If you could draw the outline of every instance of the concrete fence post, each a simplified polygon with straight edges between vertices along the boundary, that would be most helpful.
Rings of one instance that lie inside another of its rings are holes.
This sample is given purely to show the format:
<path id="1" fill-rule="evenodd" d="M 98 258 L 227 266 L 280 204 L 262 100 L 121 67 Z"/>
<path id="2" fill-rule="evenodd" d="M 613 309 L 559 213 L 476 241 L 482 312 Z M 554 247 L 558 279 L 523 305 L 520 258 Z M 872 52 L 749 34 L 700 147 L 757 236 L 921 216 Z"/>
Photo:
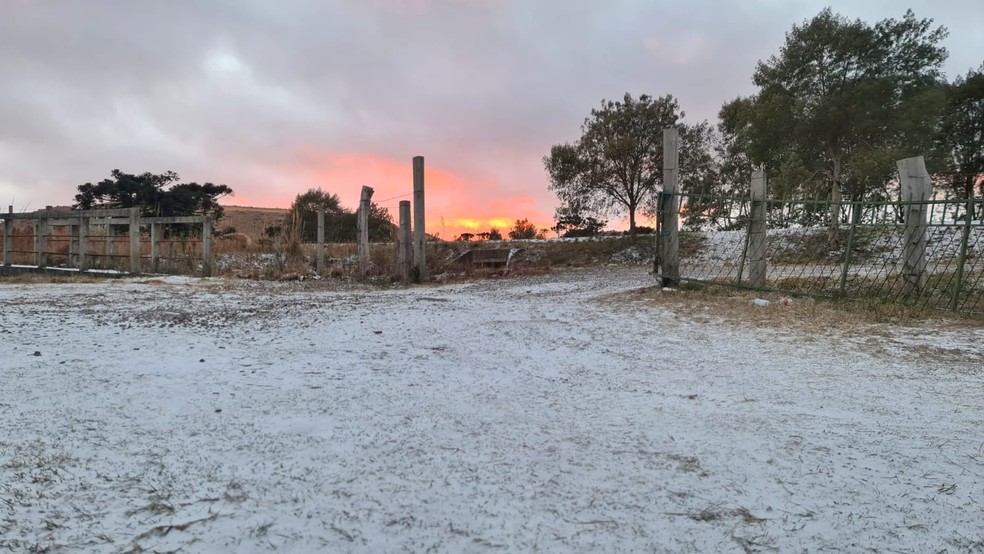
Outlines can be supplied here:
<path id="1" fill-rule="evenodd" d="M 927 245 L 927 216 L 928 208 L 926 203 L 932 192 L 932 182 L 927 170 L 922 155 L 897 161 L 901 187 L 901 197 L 904 211 L 903 254 L 903 263 L 902 272 L 904 291 L 906 295 L 919 294 L 926 285 L 927 275 L 926 251 Z"/>
<path id="2" fill-rule="evenodd" d="M 90 218 L 84 214 L 79 217 L 79 243 L 78 264 L 80 273 L 88 272 L 90 265 L 90 258 L 89 254 L 90 244 Z"/>
<path id="3" fill-rule="evenodd" d="M 324 206 L 318 206 L 317 217 L 317 234 L 316 271 L 318 275 L 323 275 L 325 270 L 325 210 Z"/>
<path id="4" fill-rule="evenodd" d="M 424 161 L 424 156 L 417 156 L 412 159 L 413 171 L 413 231 L 414 235 L 413 246 L 413 261 L 416 271 L 416 279 L 421 282 L 427 280 L 428 274 L 426 260 L 425 206 Z"/>
<path id="5" fill-rule="evenodd" d="M 128 229 L 130 257 L 130 273 L 135 275 L 140 273 L 140 213 L 139 208 L 130 208 L 129 213 L 129 222 Z"/>
<path id="6" fill-rule="evenodd" d="M 49 229 L 50 205 L 45 210 L 38 212 L 39 216 L 36 226 L 36 255 L 38 269 L 48 267 L 48 241 Z"/>
<path id="7" fill-rule="evenodd" d="M 13 217 L 8 217 L 4 219 L 3 236 L 3 252 L 4 266 L 9 268 L 12 264 L 12 259 L 13 221 Z M 12 216 L 13 212 L 13 205 L 8 206 L 8 216 Z"/>
<path id="8" fill-rule="evenodd" d="M 760 168 L 753 171 L 751 181 L 751 199 L 748 248 L 749 268 L 749 285 L 755 289 L 764 289 L 766 285 L 767 269 L 766 251 L 767 241 L 767 180 L 764 168 Z"/>
<path id="9" fill-rule="evenodd" d="M 411 232 L 411 201 L 399 201 L 399 208 L 398 256 L 398 265 L 400 277 L 403 283 L 409 283 L 412 279 L 413 253 L 413 242 Z"/>
<path id="10" fill-rule="evenodd" d="M 203 276 L 208 277 L 212 276 L 213 268 L 212 242 L 213 227 L 211 218 L 207 216 L 203 219 L 202 226 L 202 238 Z"/>
<path id="11" fill-rule="evenodd" d="M 364 277 L 368 274 L 370 263 L 369 240 L 369 217 L 371 209 L 371 198 L 374 192 L 372 188 L 367 186 L 363 186 L 361 191 L 360 202 L 357 221 L 358 223 L 358 249 L 360 276 Z"/>
<path id="12" fill-rule="evenodd" d="M 679 259 L 679 216 L 680 198 L 678 193 L 679 171 L 679 130 L 675 127 L 668 127 L 663 130 L 663 153 L 664 157 L 663 178 L 663 196 L 659 216 L 660 220 L 661 236 L 660 252 L 662 264 L 662 286 L 676 286 L 680 282 Z"/>
<path id="13" fill-rule="evenodd" d="M 151 223 L 150 245 L 151 251 L 151 273 L 160 273 L 160 252 L 161 230 L 161 224 L 157 223 Z"/>

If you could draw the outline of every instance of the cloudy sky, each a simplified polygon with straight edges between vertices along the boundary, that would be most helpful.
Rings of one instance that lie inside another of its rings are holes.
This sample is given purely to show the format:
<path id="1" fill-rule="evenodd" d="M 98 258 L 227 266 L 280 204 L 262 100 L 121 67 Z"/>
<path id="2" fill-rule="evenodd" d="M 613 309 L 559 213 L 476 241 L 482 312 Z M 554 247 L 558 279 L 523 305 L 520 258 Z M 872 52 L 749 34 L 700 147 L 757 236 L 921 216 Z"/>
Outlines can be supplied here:
<path id="1" fill-rule="evenodd" d="M 574 140 L 586 115 L 604 99 L 618 99 L 625 93 L 677 96 L 690 121 L 715 120 L 722 102 L 755 92 L 750 81 L 756 62 L 778 52 L 787 30 L 829 5 L 838 13 L 870 22 L 903 15 L 906 7 L 949 28 L 947 74 L 950 78 L 984 62 L 984 4 L 979 0 L 819 0 L 211 0 L 0 0 L 0 205 L 20 210 L 70 204 L 79 184 L 101 180 L 114 168 L 133 173 L 175 171 L 186 181 L 225 183 L 236 191 L 224 204 L 287 208 L 297 194 L 319 186 L 340 196 L 344 205 L 355 207 L 362 184 L 375 187 L 375 198 L 396 213 L 397 202 L 411 191 L 411 157 L 426 157 L 428 230 L 446 238 L 470 228 L 507 227 L 523 216 L 548 227 L 556 204 L 540 161 L 553 144 Z"/>

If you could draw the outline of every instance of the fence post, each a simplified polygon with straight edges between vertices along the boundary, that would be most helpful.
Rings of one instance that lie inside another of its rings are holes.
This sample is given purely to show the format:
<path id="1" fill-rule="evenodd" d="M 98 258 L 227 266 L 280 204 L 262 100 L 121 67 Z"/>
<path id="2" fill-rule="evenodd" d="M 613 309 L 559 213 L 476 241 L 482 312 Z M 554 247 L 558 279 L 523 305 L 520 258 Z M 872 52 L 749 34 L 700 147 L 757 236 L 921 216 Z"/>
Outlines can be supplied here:
<path id="1" fill-rule="evenodd" d="M 203 271 L 203 277 L 211 277 L 213 268 L 212 245 L 212 239 L 213 227 L 211 218 L 207 216 L 203 219 L 202 241 Z"/>
<path id="2" fill-rule="evenodd" d="M 846 287 L 850 264 L 852 260 L 853 246 L 856 230 L 861 218 L 862 206 L 861 202 L 852 202 L 851 207 L 851 219 L 844 256 L 844 261 L 841 273 L 839 285 L 839 295 L 843 297 L 846 293 Z"/>
<path id="3" fill-rule="evenodd" d="M 140 273 L 140 228 L 139 223 L 140 213 L 139 208 L 130 208 L 129 213 L 129 220 L 128 231 L 130 251 L 130 273 L 135 275 Z"/>
<path id="4" fill-rule="evenodd" d="M 3 235 L 3 246 L 4 266 L 9 268 L 12 264 L 12 245 L 13 223 L 13 217 L 8 217 L 4 219 Z M 8 216 L 12 216 L 13 212 L 13 205 L 8 206 Z"/>
<path id="5" fill-rule="evenodd" d="M 766 253 L 767 237 L 767 204 L 766 200 L 767 192 L 767 180 L 764 168 L 760 167 L 753 172 L 750 185 L 751 196 L 750 217 L 748 234 L 749 282 L 752 289 L 764 289 L 766 285 L 767 267 Z"/>
<path id="6" fill-rule="evenodd" d="M 324 274 L 325 266 L 325 209 L 323 205 L 319 205 L 317 213 L 317 238 L 316 269 L 317 273 L 319 276 Z"/>
<path id="7" fill-rule="evenodd" d="M 399 201 L 399 208 L 398 258 L 398 265 L 400 277 L 403 283 L 408 283 L 411 281 L 413 260 L 413 245 L 411 233 L 411 201 Z"/>
<path id="8" fill-rule="evenodd" d="M 35 259 L 37 267 L 41 269 L 47 266 L 47 259 L 46 255 L 47 245 L 47 212 L 43 210 L 36 211 L 38 217 L 35 221 L 34 225 L 35 233 Z"/>
<path id="9" fill-rule="evenodd" d="M 115 237 L 113 233 L 113 226 L 107 222 L 105 226 L 104 246 L 105 262 L 104 266 L 108 269 L 117 269 L 117 262 L 115 258 L 116 245 L 115 242 Z"/>
<path id="10" fill-rule="evenodd" d="M 962 287 L 963 277 L 971 229 L 972 220 L 976 214 L 974 188 L 970 186 L 970 192 L 969 196 L 966 200 L 966 208 L 964 225 L 962 230 L 959 255 L 954 285 L 949 306 L 950 310 L 956 311 L 959 304 L 959 299 Z"/>
<path id="11" fill-rule="evenodd" d="M 68 267 L 72 267 L 73 263 L 77 265 L 78 257 L 79 235 L 80 231 L 78 224 L 69 218 L 68 228 L 69 232 L 69 236 L 68 255 L 66 264 Z"/>
<path id="12" fill-rule="evenodd" d="M 677 127 L 668 127 L 663 130 L 664 165 L 663 170 L 663 195 L 662 209 L 660 215 L 662 232 L 660 253 L 662 261 L 662 286 L 676 286 L 680 283 L 679 264 L 679 200 L 678 189 L 679 169 L 678 165 L 679 157 L 679 133 Z"/>
<path id="13" fill-rule="evenodd" d="M 79 272 L 82 273 L 89 271 L 89 235 L 90 231 L 89 226 L 90 220 L 88 216 L 84 215 L 79 215 L 79 247 L 78 260 Z"/>
<path id="14" fill-rule="evenodd" d="M 159 268 L 161 229 L 161 224 L 157 223 L 151 223 L 150 243 L 151 266 L 151 273 L 159 273 Z"/>
<path id="15" fill-rule="evenodd" d="M 425 209 L 424 178 L 424 156 L 416 156 L 412 158 L 413 170 L 413 231 L 414 235 L 413 246 L 413 262 L 416 269 L 416 281 L 427 281 L 428 275 L 426 261 Z"/>
<path id="16" fill-rule="evenodd" d="M 361 190 L 360 203 L 358 211 L 358 245 L 359 267 L 361 276 L 365 277 L 369 270 L 370 259 L 368 226 L 369 228 L 369 218 L 371 207 L 371 198 L 374 192 L 372 188 L 364 185 Z"/>
<path id="17" fill-rule="evenodd" d="M 931 195 L 932 183 L 922 156 L 896 161 L 900 178 L 905 227 L 903 236 L 904 246 L 902 275 L 905 295 L 919 294 L 925 286 L 927 280 L 926 267 L 926 253 L 927 207 L 925 203 Z"/>

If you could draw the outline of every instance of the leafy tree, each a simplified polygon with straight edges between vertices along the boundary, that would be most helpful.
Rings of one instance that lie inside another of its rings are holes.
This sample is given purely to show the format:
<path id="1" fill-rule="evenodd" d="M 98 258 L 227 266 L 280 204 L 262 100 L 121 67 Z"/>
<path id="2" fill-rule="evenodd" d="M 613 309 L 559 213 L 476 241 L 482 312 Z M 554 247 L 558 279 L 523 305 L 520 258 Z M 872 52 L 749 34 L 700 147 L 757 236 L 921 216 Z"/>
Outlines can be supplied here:
<path id="1" fill-rule="evenodd" d="M 594 217 L 585 215 L 577 206 L 568 205 L 559 207 L 555 211 L 555 219 L 556 223 L 553 229 L 555 232 L 564 237 L 582 237 L 593 236 L 597 234 L 607 225 L 607 221 L 598 219 Z"/>
<path id="2" fill-rule="evenodd" d="M 514 228 L 507 233 L 511 240 L 537 239 L 541 239 L 545 238 L 544 234 L 538 231 L 535 225 L 525 218 L 521 220 L 516 220 Z"/>
<path id="3" fill-rule="evenodd" d="M 976 70 L 972 70 L 964 77 L 959 77 L 947 87 L 945 105 L 941 116 L 939 133 L 937 137 L 937 148 L 943 161 L 946 182 L 959 197 L 969 198 L 973 195 L 975 184 L 984 177 L 984 63 Z M 981 194 L 984 194 L 984 183 L 982 183 Z"/>
<path id="4" fill-rule="evenodd" d="M 752 79 L 760 92 L 751 98 L 739 98 L 725 105 L 720 113 L 728 147 L 746 156 L 753 165 L 765 164 L 773 185 L 788 190 L 798 189 L 830 191 L 830 223 L 835 226 L 841 219 L 840 203 L 845 193 L 856 200 L 885 188 L 895 172 L 892 160 L 926 152 L 942 97 L 941 68 L 948 52 L 939 44 L 947 34 L 943 27 L 932 28 L 932 19 L 918 19 L 908 10 L 901 20 L 887 19 L 872 26 L 858 20 L 850 21 L 828 9 L 788 32 L 780 54 L 759 63 Z"/>
<path id="5" fill-rule="evenodd" d="M 345 211 L 341 206 L 337 194 L 331 194 L 318 187 L 309 190 L 296 196 L 290 208 L 291 213 L 285 219 L 285 228 L 288 234 L 296 233 L 300 242 L 315 242 L 317 238 L 317 213 L 320 208 L 324 208 L 326 215 L 326 231 L 328 227 L 327 222 L 333 218 L 342 215 Z"/>
<path id="6" fill-rule="evenodd" d="M 141 214 L 148 217 L 161 216 L 165 217 L 199 215 L 210 216 L 217 221 L 223 216 L 223 208 L 218 203 L 218 198 L 232 194 L 232 189 L 225 185 L 190 183 L 177 183 L 179 175 L 171 170 L 161 174 L 144 173 L 140 175 L 128 174 L 114 168 L 109 179 L 105 179 L 96 184 L 88 183 L 78 186 L 73 208 L 83 210 L 139 207 Z"/>
<path id="7" fill-rule="evenodd" d="M 493 227 L 490 230 L 488 234 L 488 240 L 500 241 L 504 239 L 501 233 L 498 229 Z"/>
<path id="8" fill-rule="evenodd" d="M 463 242 L 470 242 L 476 235 L 473 233 L 464 232 L 466 233 L 462 233 L 454 240 L 458 241 Z"/>
<path id="9" fill-rule="evenodd" d="M 326 192 L 320 188 L 310 188 L 307 192 L 297 195 L 284 222 L 284 231 L 289 235 L 296 233 L 300 242 L 312 243 L 317 241 L 317 214 L 319 207 L 325 208 L 325 241 L 330 242 L 356 242 L 358 226 L 356 213 L 342 207 L 337 195 Z M 395 225 L 387 208 L 372 203 L 370 207 L 369 222 L 369 237 L 371 241 L 385 241 L 391 238 Z"/>
<path id="10" fill-rule="evenodd" d="M 680 124 L 684 116 L 676 99 L 669 95 L 657 98 L 642 94 L 637 100 L 627 93 L 621 102 L 602 101 L 601 108 L 593 110 L 581 127 L 582 135 L 576 143 L 555 145 L 543 161 L 551 181 L 550 188 L 560 199 L 562 207 L 586 216 L 628 215 L 631 236 L 635 237 L 637 213 L 651 213 L 655 207 L 655 194 L 662 186 L 663 128 L 678 125 L 681 129 L 681 173 L 684 180 L 696 157 L 687 157 L 688 148 L 695 139 L 709 132 L 708 125 L 690 127 Z"/>

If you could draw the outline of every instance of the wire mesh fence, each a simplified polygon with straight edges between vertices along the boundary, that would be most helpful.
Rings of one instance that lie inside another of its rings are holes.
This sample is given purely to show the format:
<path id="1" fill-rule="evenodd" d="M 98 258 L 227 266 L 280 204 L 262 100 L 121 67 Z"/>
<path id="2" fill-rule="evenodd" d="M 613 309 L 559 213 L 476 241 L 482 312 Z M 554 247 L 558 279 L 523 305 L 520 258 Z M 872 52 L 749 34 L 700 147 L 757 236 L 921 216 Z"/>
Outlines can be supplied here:
<path id="1" fill-rule="evenodd" d="M 872 298 L 978 314 L 984 311 L 984 200 L 934 197 L 916 202 L 842 202 L 835 206 L 829 201 L 811 200 L 807 201 L 767 200 L 768 228 L 766 244 L 767 274 L 765 289 L 784 293 L 826 297 Z M 731 198 L 689 198 L 684 194 L 683 206 L 729 205 L 730 212 L 724 230 L 685 230 L 680 233 L 680 276 L 687 280 L 748 288 L 748 217 L 750 201 Z M 924 209 L 925 221 L 916 234 L 907 229 L 903 215 L 907 206 L 915 204 Z M 905 242 L 922 240 L 924 256 L 917 272 L 906 259 L 912 251 Z M 833 226 L 829 222 L 832 209 L 841 215 Z M 685 221 L 696 221 L 690 213 Z"/>

